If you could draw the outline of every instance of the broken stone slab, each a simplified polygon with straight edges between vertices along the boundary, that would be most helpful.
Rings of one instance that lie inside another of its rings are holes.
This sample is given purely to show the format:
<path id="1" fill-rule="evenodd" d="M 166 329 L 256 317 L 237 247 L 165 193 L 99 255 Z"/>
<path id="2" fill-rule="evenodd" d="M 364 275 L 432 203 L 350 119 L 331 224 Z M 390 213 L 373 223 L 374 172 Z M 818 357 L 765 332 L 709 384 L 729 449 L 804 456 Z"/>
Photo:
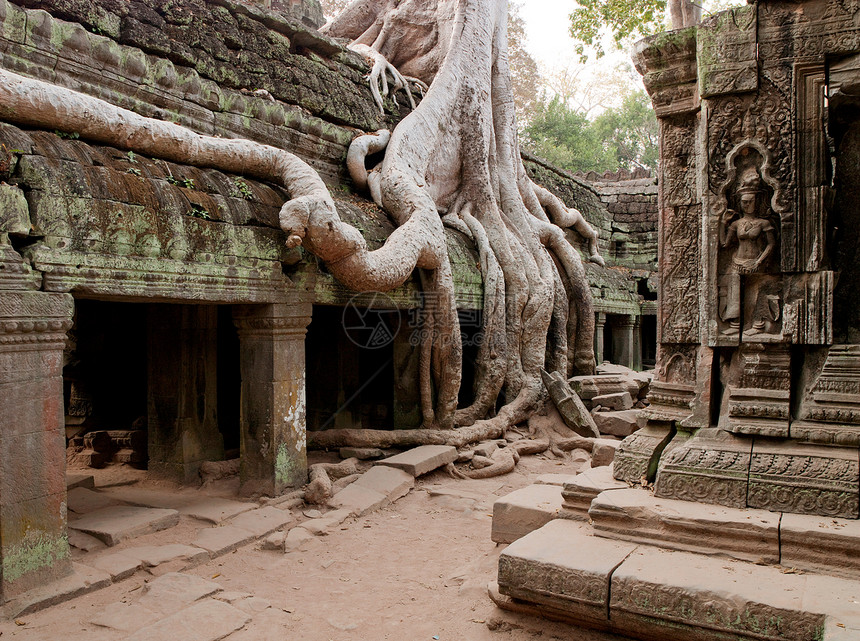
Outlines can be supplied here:
<path id="1" fill-rule="evenodd" d="M 622 392 L 627 392 L 633 398 L 639 397 L 641 387 L 638 381 L 626 375 L 609 374 L 605 375 L 593 375 L 577 376 L 568 380 L 572 389 L 588 406 L 592 405 L 593 399 L 597 396 Z"/>
<path id="2" fill-rule="evenodd" d="M 106 571 L 78 563 L 72 563 L 72 574 L 25 593 L 3 606 L 3 613 L 10 618 L 19 617 L 78 597 L 93 591 L 101 589 L 111 584 L 111 577 Z"/>
<path id="3" fill-rule="evenodd" d="M 294 518 L 290 512 L 282 510 L 272 506 L 266 506 L 242 513 L 235 517 L 231 521 L 231 525 L 251 532 L 255 537 L 259 538 L 267 535 L 279 529 L 292 522 Z"/>
<path id="4" fill-rule="evenodd" d="M 342 524 L 351 514 L 350 509 L 338 509 L 330 512 L 318 518 L 309 520 L 296 526 L 302 528 L 315 535 L 324 535 L 334 528 Z"/>
<path id="5" fill-rule="evenodd" d="M 827 574 L 856 580 L 860 578 L 860 521 L 847 519 L 784 513 L 780 522 L 781 562 L 783 566 L 823 572 Z"/>
<path id="6" fill-rule="evenodd" d="M 230 552 L 239 547 L 249 543 L 257 538 L 252 532 L 232 525 L 225 525 L 217 527 L 206 528 L 199 531 L 198 536 L 193 545 L 208 551 L 212 559 Z"/>
<path id="7" fill-rule="evenodd" d="M 190 569 L 209 560 L 209 553 L 205 550 L 194 546 L 176 543 L 163 545 L 130 547 L 122 550 L 123 554 L 139 560 L 144 568 L 154 568 L 169 564 L 182 566 L 180 571 Z"/>
<path id="8" fill-rule="evenodd" d="M 545 524 L 558 517 L 562 502 L 561 489 L 554 485 L 535 484 L 515 491 L 494 501 L 491 540 L 497 543 L 510 543 L 545 525 Z"/>
<path id="9" fill-rule="evenodd" d="M 287 553 L 298 550 L 306 550 L 313 546 L 322 545 L 321 541 L 314 535 L 303 528 L 297 527 L 289 531 L 284 542 L 284 552 Z"/>
<path id="10" fill-rule="evenodd" d="M 68 529 L 68 537 L 69 545 L 86 552 L 93 552 L 106 547 L 104 542 L 88 534 L 72 529 Z"/>
<path id="11" fill-rule="evenodd" d="M 624 438 L 644 427 L 647 422 L 640 409 L 629 409 L 622 411 L 598 412 L 592 415 L 600 433 Z"/>
<path id="12" fill-rule="evenodd" d="M 67 473 L 66 476 L 67 491 L 69 491 L 79 487 L 87 489 L 95 489 L 94 476 L 86 474 Z"/>
<path id="13" fill-rule="evenodd" d="M 261 550 L 284 550 L 284 543 L 288 533 L 288 531 L 276 531 L 265 538 L 261 544 Z"/>
<path id="14" fill-rule="evenodd" d="M 219 584 L 194 575 L 174 572 L 163 575 L 146 584 L 137 604 L 161 615 L 168 615 L 179 611 L 198 600 L 214 595 L 223 589 Z"/>
<path id="15" fill-rule="evenodd" d="M 353 484 L 370 489 L 386 496 L 392 502 L 408 494 L 415 484 L 415 477 L 403 470 L 395 467 L 383 466 L 374 466 L 361 475 Z"/>
<path id="16" fill-rule="evenodd" d="M 127 633 L 131 633 L 154 622 L 159 618 L 157 614 L 138 604 L 115 602 L 107 605 L 97 616 L 90 620 L 91 624 Z"/>
<path id="17" fill-rule="evenodd" d="M 779 568 L 735 560 L 645 546 L 640 546 L 621 563 L 612 575 L 610 617 L 617 629 L 634 638 L 653 636 L 659 629 L 665 641 L 687 641 L 699 639 L 759 639 L 771 641 L 807 641 L 821 638 L 825 618 L 823 614 L 806 611 L 802 605 L 808 577 L 795 574 L 783 574 Z"/>
<path id="18" fill-rule="evenodd" d="M 397 468 L 417 477 L 455 461 L 458 455 L 456 448 L 452 446 L 438 445 L 424 445 L 406 451 L 391 457 L 376 462 L 377 465 L 383 465 Z"/>
<path id="19" fill-rule="evenodd" d="M 328 505 L 337 509 L 343 508 L 349 510 L 350 513 L 356 516 L 362 516 L 376 510 L 391 503 L 387 496 L 369 488 L 360 486 L 353 483 L 348 486 L 336 494 L 329 500 Z"/>
<path id="20" fill-rule="evenodd" d="M 374 460 L 383 458 L 385 454 L 382 449 L 376 448 L 343 447 L 339 449 L 339 455 L 341 459 L 356 458 L 360 460 Z"/>
<path id="21" fill-rule="evenodd" d="M 495 441 L 487 441 L 475 445 L 472 450 L 474 454 L 488 458 L 492 458 L 493 454 L 498 450 L 498 443 Z"/>
<path id="22" fill-rule="evenodd" d="M 118 504 L 118 501 L 105 494 L 82 487 L 77 487 L 68 491 L 67 496 L 67 505 L 68 509 L 77 514 L 85 514 L 100 509 Z"/>
<path id="23" fill-rule="evenodd" d="M 621 441 L 601 438 L 594 440 L 591 455 L 591 468 L 608 466 L 612 464 L 614 460 L 616 451 L 621 443 Z"/>
<path id="24" fill-rule="evenodd" d="M 127 641 L 151 641 L 155 639 L 181 639 L 185 641 L 217 641 L 244 627 L 251 619 L 250 615 L 226 603 L 211 598 L 191 606 L 155 623 L 142 628 L 127 638 Z"/>
<path id="25" fill-rule="evenodd" d="M 614 569 L 637 548 L 636 544 L 589 536 L 587 525 L 561 519 L 556 519 L 512 543 L 499 555 L 498 584 L 500 593 L 506 596 L 559 610 L 566 617 L 592 627 L 607 629 L 608 623 L 609 584 Z"/>
<path id="26" fill-rule="evenodd" d="M 89 564 L 98 569 L 107 572 L 115 583 L 116 582 L 132 576 L 137 570 L 142 568 L 142 564 L 141 560 L 120 551 L 100 555 L 91 559 L 87 559 Z"/>
<path id="27" fill-rule="evenodd" d="M 562 508 L 559 515 L 562 518 L 578 520 L 589 520 L 588 511 L 593 500 L 602 492 L 610 490 L 626 489 L 629 487 L 627 483 L 616 480 L 613 476 L 612 466 L 594 468 L 576 476 L 572 481 L 564 483 L 562 491 Z"/>
<path id="28" fill-rule="evenodd" d="M 710 554 L 721 552 L 738 559 L 755 562 L 774 563 L 780 562 L 780 514 L 756 509 L 740 509 L 676 500 L 656 498 L 650 491 L 640 488 L 631 488 L 603 492 L 594 499 L 588 512 L 595 535 L 661 546 L 666 548 Z"/>
<path id="29" fill-rule="evenodd" d="M 178 524 L 179 520 L 179 514 L 176 510 L 166 509 L 147 508 L 132 506 L 112 506 L 90 512 L 69 523 L 69 528 L 87 533 L 101 540 L 108 546 L 113 546 L 124 540 L 170 528 Z"/>
<path id="30" fill-rule="evenodd" d="M 120 486 L 102 489 L 103 492 L 116 500 L 136 506 L 179 510 L 196 501 L 201 500 L 196 496 L 190 496 L 175 492 L 153 490 L 131 486 Z"/>
<path id="31" fill-rule="evenodd" d="M 628 392 L 624 391 L 596 396 L 592 400 L 593 406 L 600 406 L 611 411 L 619 411 L 628 410 L 632 408 L 634 404 L 634 400 Z"/>
<path id="32" fill-rule="evenodd" d="M 214 497 L 208 497 L 182 505 L 178 510 L 181 514 L 189 516 L 215 524 L 219 524 L 257 507 L 256 503 L 236 501 Z"/>
<path id="33" fill-rule="evenodd" d="M 550 473 L 537 476 L 533 483 L 537 484 L 558 486 L 561 487 L 566 483 L 571 482 L 575 479 L 576 474 L 559 474 Z"/>

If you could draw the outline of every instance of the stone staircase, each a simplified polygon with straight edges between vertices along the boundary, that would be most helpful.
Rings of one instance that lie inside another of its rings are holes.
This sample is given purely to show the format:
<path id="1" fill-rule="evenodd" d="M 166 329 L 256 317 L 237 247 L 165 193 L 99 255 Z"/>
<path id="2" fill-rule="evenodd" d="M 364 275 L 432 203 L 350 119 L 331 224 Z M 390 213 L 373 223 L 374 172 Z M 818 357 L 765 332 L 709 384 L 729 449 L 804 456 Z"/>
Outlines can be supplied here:
<path id="1" fill-rule="evenodd" d="M 563 504 L 553 515 L 545 511 L 545 525 L 522 534 L 501 553 L 497 583 L 490 586 L 490 596 L 501 608 L 544 616 L 645 641 L 857 641 L 860 637 L 860 521 L 780 513 L 655 498 L 650 491 L 617 483 L 603 468 L 568 479 L 561 489 Z M 511 506 L 523 496 L 500 498 L 494 510 L 493 532 L 512 532 Z M 528 519 L 519 518 L 518 523 L 539 523 L 534 514 Z"/>

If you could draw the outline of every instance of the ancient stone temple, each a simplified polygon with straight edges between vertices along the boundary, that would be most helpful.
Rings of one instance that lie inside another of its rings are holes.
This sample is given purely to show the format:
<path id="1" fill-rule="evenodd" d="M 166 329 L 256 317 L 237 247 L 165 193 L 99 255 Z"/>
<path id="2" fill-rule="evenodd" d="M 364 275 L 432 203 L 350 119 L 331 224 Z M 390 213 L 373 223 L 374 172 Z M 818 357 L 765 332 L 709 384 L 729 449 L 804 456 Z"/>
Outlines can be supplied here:
<path id="1" fill-rule="evenodd" d="M 418 275 L 384 296 L 346 290 L 308 251 L 288 247 L 277 214 L 290 195 L 280 185 L 249 176 L 152 157 L 94 142 L 80 131 L 32 126 L 23 112 L 0 119 L 0 602 L 68 572 L 66 456 L 97 466 L 110 459 L 147 468 L 151 476 L 196 484 L 201 463 L 239 457 L 243 493 L 276 495 L 307 482 L 307 431 L 339 427 L 411 428 L 420 424 L 416 387 L 419 350 L 413 340 L 421 301 Z M 396 227 L 369 199 L 354 194 L 344 161 L 353 137 L 394 124 L 409 110 L 389 98 L 381 115 L 366 82 L 367 62 L 338 41 L 318 33 L 322 13 L 316 0 L 265 3 L 230 0 L 130 1 L 0 0 L 0 70 L 70 89 L 165 123 L 176 123 L 213 138 L 251 140 L 289 151 L 311 165 L 333 194 L 340 218 L 356 227 L 372 248 L 380 246 Z M 598 245 L 607 265 L 586 264 L 598 326 L 597 357 L 637 368 L 655 360 L 656 187 L 651 177 L 594 178 L 594 185 L 527 157 L 528 174 L 580 211 L 599 234 Z M 449 228 L 446 233 L 466 354 L 478 347 L 469 337 L 481 327 L 481 277 L 477 250 L 465 234 Z M 366 310 L 374 310 L 377 332 L 366 332 Z M 587 255 L 584 241 L 571 231 L 567 238 Z"/>
<path id="2" fill-rule="evenodd" d="M 760 1 L 706 18 L 699 26 L 647 38 L 636 46 L 634 57 L 660 121 L 658 353 L 646 428 L 626 438 L 617 451 L 613 476 L 585 475 L 565 485 L 563 517 L 511 545 L 500 560 L 498 601 L 505 607 L 522 608 L 643 639 L 859 639 L 857 545 L 860 490 L 860 318 L 857 302 L 858 88 L 860 84 L 860 6 L 856 1 Z M 799 581 L 784 573 L 792 568 L 809 573 Z M 643 483 L 651 489 L 627 489 Z"/>

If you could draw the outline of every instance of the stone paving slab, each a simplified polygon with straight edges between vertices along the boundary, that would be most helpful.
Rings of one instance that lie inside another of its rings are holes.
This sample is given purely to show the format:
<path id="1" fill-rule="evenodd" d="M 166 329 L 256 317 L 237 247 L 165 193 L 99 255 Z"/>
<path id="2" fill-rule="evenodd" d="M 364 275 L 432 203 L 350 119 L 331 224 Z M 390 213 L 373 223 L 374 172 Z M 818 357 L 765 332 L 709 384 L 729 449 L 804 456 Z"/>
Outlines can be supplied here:
<path id="1" fill-rule="evenodd" d="M 377 462 L 377 465 L 384 465 L 401 469 L 416 477 L 455 461 L 457 457 L 457 450 L 453 446 L 435 445 L 423 445 Z"/>
<path id="2" fill-rule="evenodd" d="M 169 492 L 129 486 L 103 488 L 101 491 L 119 501 L 137 506 L 178 510 L 185 507 L 199 497 L 175 492 Z"/>
<path id="3" fill-rule="evenodd" d="M 137 604 L 159 614 L 166 615 L 171 614 L 199 600 L 213 595 L 222 591 L 222 587 L 216 583 L 191 574 L 172 572 L 163 575 L 146 584 Z"/>
<path id="4" fill-rule="evenodd" d="M 245 512 L 252 510 L 257 507 L 256 503 L 237 501 L 215 497 L 205 497 L 183 505 L 177 508 L 181 514 L 216 524 L 219 524 Z"/>
<path id="5" fill-rule="evenodd" d="M 143 566 L 141 560 L 126 554 L 122 551 L 118 551 L 100 555 L 87 560 L 90 565 L 109 574 L 114 582 L 122 580 L 131 576 Z"/>
<path id="6" fill-rule="evenodd" d="M 576 474 L 563 474 L 549 473 L 547 474 L 541 474 L 534 479 L 534 484 L 552 485 L 561 487 L 566 483 L 574 481 Z"/>
<path id="7" fill-rule="evenodd" d="M 3 613 L 9 618 L 22 616 L 75 598 L 96 590 L 106 587 L 111 584 L 110 575 L 104 571 L 81 564 L 72 563 L 73 571 L 71 575 L 52 582 L 45 587 L 32 590 L 18 597 L 13 601 L 3 606 Z"/>
<path id="8" fill-rule="evenodd" d="M 741 561 L 645 546 L 641 546 L 622 562 L 612 575 L 610 617 L 616 626 L 630 636 L 653 634 L 655 620 L 660 623 L 665 640 L 687 641 L 693 639 L 744 638 L 780 641 L 809 641 L 820 638 L 824 625 L 824 615 L 803 610 L 803 596 L 807 587 L 807 576 L 782 573 L 778 567 L 763 566 Z"/>
<path id="9" fill-rule="evenodd" d="M 252 532 L 232 525 L 225 525 L 223 526 L 207 528 L 198 531 L 198 536 L 193 545 L 208 551 L 212 558 L 231 552 L 241 546 L 251 542 L 256 538 Z"/>
<path id="10" fill-rule="evenodd" d="M 849 578 L 860 579 L 860 521 L 811 515 L 786 514 L 782 515 L 780 526 L 781 550 L 781 562 L 784 566 L 824 572 L 828 574 Z"/>
<path id="11" fill-rule="evenodd" d="M 232 519 L 230 524 L 250 532 L 257 538 L 265 536 L 294 521 L 294 517 L 289 511 L 285 511 L 272 506 L 266 506 L 242 513 Z"/>
<path id="12" fill-rule="evenodd" d="M 720 551 L 736 558 L 755 562 L 776 563 L 780 562 L 780 514 L 756 509 L 740 509 L 676 500 L 658 498 L 642 487 L 601 492 L 592 502 L 588 512 L 596 535 L 663 546 L 667 548 L 711 554 Z"/>
<path id="13" fill-rule="evenodd" d="M 139 561 L 143 567 L 152 568 L 169 563 L 180 562 L 184 564 L 183 569 L 189 569 L 209 560 L 209 553 L 205 550 L 198 547 L 178 543 L 153 546 L 142 546 L 125 548 L 122 553 Z"/>
<path id="14" fill-rule="evenodd" d="M 101 540 L 109 546 L 113 546 L 124 540 L 138 536 L 166 529 L 175 526 L 179 521 L 179 514 L 176 510 L 168 509 L 145 508 L 134 506 L 111 506 L 88 513 L 75 520 L 69 522 L 69 527 L 89 534 Z"/>
<path id="15" fill-rule="evenodd" d="M 408 494 L 415 484 L 414 478 L 410 473 L 394 467 L 382 466 L 375 466 L 363 473 L 353 484 L 370 489 L 386 496 L 392 502 Z"/>
<path id="16" fill-rule="evenodd" d="M 175 639 L 185 641 L 217 641 L 244 627 L 251 619 L 250 615 L 226 603 L 212 599 L 207 599 L 146 627 L 142 628 L 127 638 L 127 641 L 149 641 Z"/>
<path id="17" fill-rule="evenodd" d="M 91 624 L 127 633 L 131 633 L 158 620 L 159 615 L 140 605 L 120 602 L 115 602 L 107 605 L 97 616 L 90 620 Z"/>
<path id="18" fill-rule="evenodd" d="M 557 517 L 562 505 L 561 488 L 554 485 L 534 484 L 515 491 L 495 501 L 493 509 L 491 540 L 497 543 L 510 543 L 540 528 Z"/>
<path id="19" fill-rule="evenodd" d="M 343 508 L 349 510 L 351 514 L 358 516 L 362 516 L 376 510 L 389 504 L 390 501 L 387 496 L 368 488 L 360 486 L 352 483 L 336 494 L 329 500 L 328 505 L 338 509 Z"/>
<path id="20" fill-rule="evenodd" d="M 84 514 L 107 507 L 120 504 L 119 502 L 108 495 L 82 487 L 77 487 L 68 491 L 67 496 L 67 506 L 69 510 L 78 514 Z"/>
<path id="21" fill-rule="evenodd" d="M 588 535 L 588 525 L 562 519 L 557 519 L 512 543 L 502 552 L 499 559 L 498 582 L 500 592 L 509 597 L 561 609 L 573 619 L 594 627 L 605 627 L 608 623 L 609 582 L 613 572 L 637 547 L 634 543 L 613 541 Z"/>
<path id="22" fill-rule="evenodd" d="M 88 534 L 72 529 L 68 529 L 67 533 L 69 545 L 85 552 L 92 552 L 106 548 L 106 546 L 104 542 Z"/>
<path id="23" fill-rule="evenodd" d="M 342 524 L 351 514 L 351 510 L 343 508 L 329 512 L 319 518 L 311 519 L 300 524 L 296 527 L 302 528 L 315 535 L 324 535 L 334 528 Z"/>

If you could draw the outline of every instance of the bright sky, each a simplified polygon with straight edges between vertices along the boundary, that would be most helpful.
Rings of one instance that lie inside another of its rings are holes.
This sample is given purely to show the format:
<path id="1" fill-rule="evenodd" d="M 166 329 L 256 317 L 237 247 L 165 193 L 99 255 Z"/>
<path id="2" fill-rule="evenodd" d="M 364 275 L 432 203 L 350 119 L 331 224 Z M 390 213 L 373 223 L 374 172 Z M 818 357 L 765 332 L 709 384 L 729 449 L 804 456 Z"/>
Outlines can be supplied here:
<path id="1" fill-rule="evenodd" d="M 520 13 L 526 23 L 528 40 L 527 47 L 538 62 L 548 67 L 559 66 L 564 60 L 574 58 L 574 43 L 568 34 L 570 22 L 568 16 L 576 8 L 577 4 L 575 0 L 523 0 Z"/>

